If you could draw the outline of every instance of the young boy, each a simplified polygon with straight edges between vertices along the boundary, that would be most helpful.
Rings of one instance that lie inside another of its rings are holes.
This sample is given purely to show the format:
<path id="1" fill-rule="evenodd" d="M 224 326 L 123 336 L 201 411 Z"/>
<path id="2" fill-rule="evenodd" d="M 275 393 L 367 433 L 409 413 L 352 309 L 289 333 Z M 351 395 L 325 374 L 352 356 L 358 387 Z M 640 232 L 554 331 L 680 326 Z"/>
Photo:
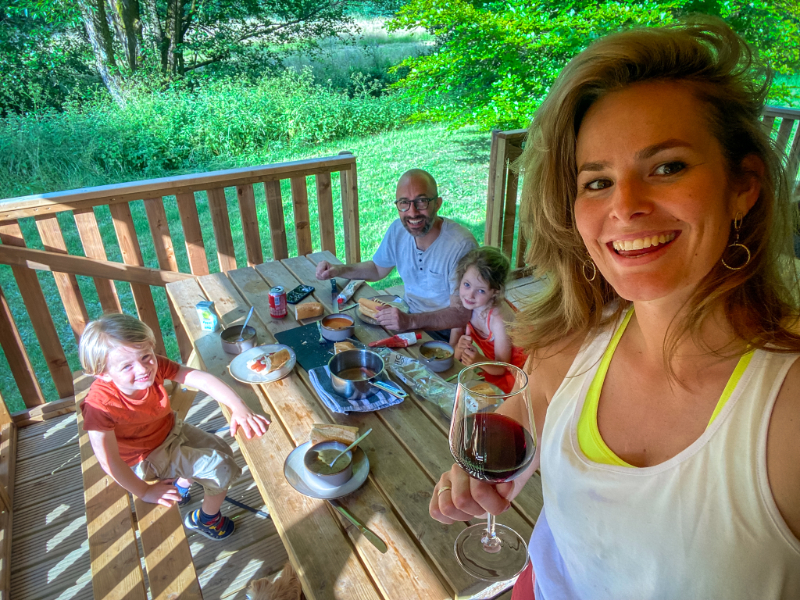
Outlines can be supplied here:
<path id="1" fill-rule="evenodd" d="M 205 392 L 231 409 L 230 430 L 232 437 L 240 426 L 248 439 L 265 433 L 270 423 L 266 418 L 251 411 L 234 391 L 214 375 L 179 365 L 154 353 L 155 340 L 151 329 L 136 318 L 122 314 L 108 314 L 88 324 L 80 341 L 80 359 L 84 371 L 96 378 L 81 408 L 91 444 L 101 466 L 118 484 L 145 501 L 169 506 L 174 502 L 183 505 L 190 500 L 189 489 L 194 481 L 203 486 L 205 493 L 201 508 L 186 515 L 184 525 L 213 540 L 222 540 L 233 533 L 234 525 L 230 519 L 221 515 L 220 508 L 230 485 L 241 473 L 228 445 L 217 437 L 182 421 L 172 412 L 163 380 L 169 379 Z"/>

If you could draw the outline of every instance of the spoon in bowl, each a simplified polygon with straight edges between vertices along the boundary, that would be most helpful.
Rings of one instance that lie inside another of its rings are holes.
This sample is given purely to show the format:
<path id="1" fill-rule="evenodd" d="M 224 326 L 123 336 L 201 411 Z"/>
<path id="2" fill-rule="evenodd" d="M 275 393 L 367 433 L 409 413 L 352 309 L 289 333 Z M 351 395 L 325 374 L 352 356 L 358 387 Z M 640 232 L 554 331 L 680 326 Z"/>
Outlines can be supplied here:
<path id="1" fill-rule="evenodd" d="M 372 429 L 371 428 L 368 430 L 354 441 L 350 446 L 343 450 L 337 455 L 335 457 L 328 465 L 331 469 L 338 459 L 356 446 L 360 442 L 371 433 Z"/>
<path id="2" fill-rule="evenodd" d="M 247 317 L 241 329 L 239 338 L 235 341 L 238 342 L 243 341 L 243 337 L 244 331 L 245 331 L 250 319 L 252 316 L 255 307 L 251 307 Z"/>

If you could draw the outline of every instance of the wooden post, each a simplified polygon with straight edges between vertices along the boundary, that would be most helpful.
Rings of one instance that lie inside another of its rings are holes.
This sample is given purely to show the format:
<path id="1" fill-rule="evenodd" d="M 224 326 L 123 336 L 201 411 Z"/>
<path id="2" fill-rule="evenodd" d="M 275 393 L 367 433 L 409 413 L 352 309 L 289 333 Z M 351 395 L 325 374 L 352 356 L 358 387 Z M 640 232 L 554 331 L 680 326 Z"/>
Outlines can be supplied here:
<path id="1" fill-rule="evenodd" d="M 336 256 L 336 241 L 334 216 L 332 199 L 331 178 L 331 173 L 320 173 L 315 176 L 316 183 L 321 249 L 324 251 L 329 251 Z"/>
<path id="2" fill-rule="evenodd" d="M 225 193 L 225 188 L 212 188 L 207 191 L 209 205 L 215 237 L 217 249 L 217 254 L 221 271 L 226 272 L 236 268 L 235 252 L 232 238 L 231 229 Z"/>
<path id="3" fill-rule="evenodd" d="M 264 181 L 265 191 L 268 213 L 272 252 L 274 260 L 281 260 L 288 257 L 288 247 L 287 243 L 282 200 L 281 189 L 279 180 Z"/>
<path id="4" fill-rule="evenodd" d="M 254 192 L 252 184 L 243 185 L 237 186 L 237 196 L 240 212 L 247 256 L 248 266 L 254 266 L 264 262 L 263 257 L 259 228 L 254 196 Z"/>
<path id="5" fill-rule="evenodd" d="M 176 199 L 184 235 L 186 248 L 192 274 L 197 276 L 209 274 L 209 270 L 205 250 L 194 194 L 190 193 L 178 193 Z"/>
<path id="6" fill-rule="evenodd" d="M 356 164 L 354 160 L 348 169 L 341 169 L 340 175 L 342 210 L 344 225 L 345 249 L 345 262 L 349 264 L 360 262 L 360 239 L 358 209 L 358 189 Z M 348 151 L 341 151 L 339 155 L 353 155 Z"/>
<path id="7" fill-rule="evenodd" d="M 298 255 L 302 256 L 313 252 L 310 228 L 310 221 L 308 203 L 308 196 L 306 180 L 305 176 L 291 178 L 291 189 L 294 212 L 295 235 L 297 243 Z"/>

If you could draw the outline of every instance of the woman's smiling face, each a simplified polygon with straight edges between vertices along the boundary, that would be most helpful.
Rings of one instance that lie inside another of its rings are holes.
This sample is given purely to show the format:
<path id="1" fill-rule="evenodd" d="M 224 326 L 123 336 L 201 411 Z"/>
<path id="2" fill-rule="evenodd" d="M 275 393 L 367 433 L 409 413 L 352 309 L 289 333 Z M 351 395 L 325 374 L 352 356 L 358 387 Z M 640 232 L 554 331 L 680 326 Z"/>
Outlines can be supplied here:
<path id="1" fill-rule="evenodd" d="M 629 300 L 648 301 L 673 297 L 682 303 L 719 260 L 728 243 L 732 220 L 737 213 L 746 214 L 758 197 L 758 185 L 753 183 L 735 186 L 729 179 L 721 147 L 706 123 L 706 108 L 686 86 L 670 82 L 649 82 L 637 84 L 605 96 L 592 105 L 584 117 L 577 137 L 576 154 L 578 190 L 574 208 L 577 228 L 596 266 L 621 297 Z"/>

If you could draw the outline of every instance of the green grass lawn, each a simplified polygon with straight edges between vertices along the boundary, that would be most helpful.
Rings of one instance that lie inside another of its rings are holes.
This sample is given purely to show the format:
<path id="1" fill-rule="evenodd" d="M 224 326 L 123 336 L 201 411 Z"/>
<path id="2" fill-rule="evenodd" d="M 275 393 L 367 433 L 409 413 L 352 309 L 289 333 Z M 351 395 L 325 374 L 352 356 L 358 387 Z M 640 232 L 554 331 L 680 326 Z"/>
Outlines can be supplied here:
<path id="1" fill-rule="evenodd" d="M 359 211 L 362 260 L 368 260 L 377 248 L 389 224 L 398 215 L 393 205 L 396 182 L 401 173 L 410 168 L 425 168 L 437 179 L 444 202 L 440 214 L 458 222 L 470 229 L 479 241 L 483 238 L 490 143 L 490 135 L 469 128 L 451 132 L 441 125 L 420 125 L 362 138 L 345 139 L 293 152 L 285 151 L 251 155 L 232 162 L 208 164 L 201 171 L 272 163 L 338 154 L 342 150 L 352 151 L 357 157 L 359 188 Z M 0 265 L 0 286 L 5 294 L 45 395 L 49 399 L 56 399 L 57 395 L 9 266 Z M 80 369 L 76 343 L 68 323 L 51 272 L 38 272 L 39 277 L 72 371 Z M 130 203 L 146 266 L 158 268 L 142 202 Z M 180 270 L 190 272 L 174 197 L 165 197 L 164 201 Z M 23 410 L 24 406 L 4 355 L 0 352 L 0 392 L 12 411 Z M 218 270 L 211 220 L 205 194 L 196 194 L 209 265 L 212 271 Z M 179 358 L 174 335 L 168 335 L 170 324 L 166 296 L 164 289 L 152 287 L 169 357 Z M 107 206 L 96 209 L 109 259 L 122 262 Z M 236 250 L 237 263 L 243 267 L 246 263 L 241 227 L 236 226 L 239 215 L 235 189 L 226 190 Z M 60 213 L 59 219 L 70 253 L 84 255 L 71 213 Z M 263 186 L 255 187 L 265 261 L 271 258 Z M 79 283 L 91 319 L 100 316 L 101 310 L 91 278 L 79 277 Z M 287 180 L 283 190 L 284 205 L 290 254 L 296 253 L 291 198 Z M 308 180 L 312 235 L 315 250 L 319 250 L 319 234 L 313 178 Z M 43 249 L 33 219 L 22 219 L 21 224 L 28 247 Z M 116 283 L 124 311 L 135 314 L 135 308 L 128 283 Z M 343 240 L 338 183 L 335 179 L 333 186 L 338 239 Z M 394 274 L 375 286 L 381 288 L 400 283 L 399 278 Z M 343 259 L 344 253 L 340 242 L 338 253 Z"/>

